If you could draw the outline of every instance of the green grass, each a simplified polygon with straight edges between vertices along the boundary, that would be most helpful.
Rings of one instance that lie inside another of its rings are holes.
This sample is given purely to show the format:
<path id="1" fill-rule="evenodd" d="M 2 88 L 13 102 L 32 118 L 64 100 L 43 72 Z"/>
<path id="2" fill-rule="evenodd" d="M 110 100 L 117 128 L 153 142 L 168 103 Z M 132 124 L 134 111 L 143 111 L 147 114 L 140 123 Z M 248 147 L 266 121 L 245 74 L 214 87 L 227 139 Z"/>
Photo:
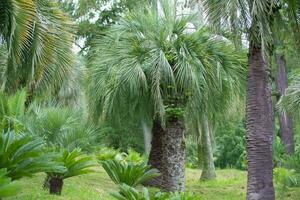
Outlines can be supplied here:
<path id="1" fill-rule="evenodd" d="M 19 184 L 22 185 L 22 190 L 17 197 L 9 198 L 9 200 L 112 200 L 109 194 L 112 191 L 117 189 L 116 185 L 111 181 L 102 168 L 99 168 L 98 173 L 89 174 L 75 177 L 65 180 L 61 197 L 57 196 L 49 195 L 48 192 L 42 189 L 43 181 L 45 177 L 42 173 L 32 178 L 25 178 L 19 181 Z M 213 181 L 199 182 L 200 170 L 187 169 L 187 190 L 199 194 L 203 200 L 240 200 L 245 199 L 246 185 L 246 172 L 232 169 L 221 170 L 217 170 L 217 179 Z M 298 200 L 300 195 L 300 188 L 293 188 L 286 192 L 286 200 Z"/>

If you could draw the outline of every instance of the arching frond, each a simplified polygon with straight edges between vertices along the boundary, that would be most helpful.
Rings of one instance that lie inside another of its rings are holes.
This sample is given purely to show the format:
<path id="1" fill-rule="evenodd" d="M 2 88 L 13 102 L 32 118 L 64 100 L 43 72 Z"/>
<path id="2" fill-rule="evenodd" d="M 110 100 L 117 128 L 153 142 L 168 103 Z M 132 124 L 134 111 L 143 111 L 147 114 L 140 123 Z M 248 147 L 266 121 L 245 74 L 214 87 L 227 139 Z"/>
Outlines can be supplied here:
<path id="1" fill-rule="evenodd" d="M 278 107 L 280 113 L 281 112 L 287 111 L 290 114 L 296 117 L 299 117 L 300 115 L 300 78 L 299 76 L 295 78 L 295 79 L 290 86 L 286 89 L 285 93 L 281 98 L 278 103 L 277 109 Z"/>
<path id="2" fill-rule="evenodd" d="M 19 0 L 15 1 L 9 0 L 0 2 L 0 8 L 1 12 L 0 17 L 0 42 L 7 45 L 8 56 L 7 65 L 5 72 L 5 79 L 6 77 L 5 87 L 11 91 L 15 91 L 17 88 L 28 86 L 30 91 L 40 92 L 45 89 L 49 89 L 52 85 L 58 85 L 62 83 L 65 76 L 72 66 L 73 62 L 72 49 L 73 36 L 72 31 L 73 25 L 65 14 L 60 11 L 56 2 L 50 1 L 38 0 L 34 1 L 30 0 Z"/>

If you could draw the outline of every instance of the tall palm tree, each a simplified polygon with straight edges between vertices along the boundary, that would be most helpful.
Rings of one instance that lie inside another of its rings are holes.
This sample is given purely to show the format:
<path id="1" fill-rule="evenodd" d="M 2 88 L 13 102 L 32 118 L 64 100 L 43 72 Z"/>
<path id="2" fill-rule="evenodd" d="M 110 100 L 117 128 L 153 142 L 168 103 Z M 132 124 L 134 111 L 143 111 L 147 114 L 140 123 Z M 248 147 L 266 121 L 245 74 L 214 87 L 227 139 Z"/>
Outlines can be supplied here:
<path id="1" fill-rule="evenodd" d="M 276 63 L 276 74 L 275 78 L 277 90 L 276 95 L 278 100 L 284 95 L 286 90 L 288 86 L 288 79 L 287 75 L 288 69 L 288 65 L 289 61 L 286 60 L 286 56 L 292 53 L 296 52 L 300 53 L 299 38 L 299 33 L 297 25 L 297 17 L 295 20 L 293 16 L 298 14 L 300 5 L 294 4 L 296 5 L 290 5 L 287 9 L 282 12 L 275 12 L 275 18 L 278 22 L 273 24 L 272 29 L 274 33 L 273 35 L 274 41 L 274 59 Z M 293 123 L 292 118 L 289 113 L 288 113 L 283 110 L 280 111 L 283 111 L 278 113 L 280 129 L 280 136 L 283 143 L 286 149 L 287 153 L 291 154 L 294 153 L 295 146 L 294 142 Z M 294 33 L 292 38 L 290 33 Z"/>
<path id="2" fill-rule="evenodd" d="M 153 138 L 149 161 L 152 166 L 160 170 L 161 176 L 157 183 L 167 191 L 184 190 L 185 186 L 184 164 L 185 156 L 184 132 L 185 128 L 184 118 L 189 112 L 189 116 L 196 117 L 203 113 L 207 100 L 212 99 L 212 94 L 221 94 L 224 83 L 233 85 L 243 73 L 243 57 L 235 51 L 233 46 L 227 41 L 220 37 L 210 35 L 207 30 L 203 27 L 192 32 L 187 28 L 192 16 L 177 16 L 175 1 L 163 1 L 158 2 L 159 7 L 149 5 L 131 12 L 116 25 L 112 26 L 105 36 L 100 37 L 94 41 L 89 65 L 91 69 L 89 90 L 90 110 L 99 117 L 106 118 L 117 117 L 119 111 L 124 109 L 125 104 L 129 114 L 152 119 L 153 123 Z"/>
<path id="3" fill-rule="evenodd" d="M 274 189 L 272 180 L 273 176 L 272 147 L 274 135 L 274 116 L 271 95 L 271 88 L 269 82 L 269 59 L 272 41 L 272 24 L 276 23 L 276 19 L 274 19 L 274 13 L 281 9 L 290 8 L 297 2 L 293 0 L 281 2 L 273 0 L 267 0 L 263 1 L 257 0 L 243 0 L 239 1 L 233 0 L 223 0 L 219 1 L 203 0 L 203 4 L 205 8 L 208 21 L 212 22 L 215 26 L 227 25 L 229 21 L 232 24 L 242 24 L 249 42 L 249 59 L 248 78 L 246 111 L 247 133 L 248 176 L 247 199 L 252 200 L 264 199 L 269 200 L 275 199 Z"/>
<path id="4" fill-rule="evenodd" d="M 27 87 L 29 91 L 29 97 L 36 93 L 53 86 L 60 85 L 72 65 L 72 47 L 73 39 L 72 30 L 73 26 L 66 15 L 60 10 L 55 2 L 46 0 L 30 0 L 26 1 L 20 0 L 15 1 L 11 0 L 0 0 L 0 48 L 5 50 L 0 52 L 5 55 L 6 60 L 0 62 L 5 64 L 0 66 L 2 72 L 1 85 L 8 91 L 13 92 L 22 87 Z"/>

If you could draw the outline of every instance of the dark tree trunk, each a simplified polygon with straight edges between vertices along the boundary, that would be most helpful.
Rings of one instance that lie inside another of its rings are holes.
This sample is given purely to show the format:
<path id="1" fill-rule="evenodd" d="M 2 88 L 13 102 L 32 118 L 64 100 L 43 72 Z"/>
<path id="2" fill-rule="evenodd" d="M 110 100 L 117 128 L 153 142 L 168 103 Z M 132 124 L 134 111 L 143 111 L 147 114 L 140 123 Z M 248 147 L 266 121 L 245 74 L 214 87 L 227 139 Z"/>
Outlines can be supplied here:
<path id="1" fill-rule="evenodd" d="M 51 194 L 61 195 L 61 193 L 63 185 L 63 179 L 61 178 L 55 177 L 51 177 L 49 182 L 50 184 L 50 189 L 49 187 L 50 193 Z"/>
<path id="2" fill-rule="evenodd" d="M 185 191 L 185 152 L 184 129 L 184 124 L 180 119 L 174 118 L 167 122 L 166 130 L 162 136 L 162 150 L 163 154 L 162 177 L 162 186 L 163 190 L 170 192 L 171 191 Z"/>
<path id="3" fill-rule="evenodd" d="M 216 178 L 215 167 L 213 157 L 213 151 L 211 139 L 211 131 L 207 117 L 205 117 L 201 125 L 202 127 L 201 136 L 201 144 L 202 162 L 202 172 L 200 180 L 211 180 Z"/>
<path id="4" fill-rule="evenodd" d="M 164 132 L 164 130 L 159 120 L 154 120 L 152 130 L 152 135 L 151 148 L 148 163 L 152 168 L 155 168 L 158 169 L 161 173 L 162 169 L 162 158 L 163 154 L 162 143 L 162 136 Z M 162 185 L 162 175 L 151 180 L 143 184 L 147 186 L 157 187 L 161 187 Z"/>
<path id="5" fill-rule="evenodd" d="M 246 116 L 247 134 L 247 148 L 248 170 L 247 196 L 247 200 L 274 200 L 275 198 L 273 182 L 273 170 L 272 147 L 274 136 L 274 116 L 271 95 L 271 88 L 268 82 L 268 66 L 262 51 L 261 45 L 254 42 L 250 42 L 249 53 L 249 66 L 248 75 L 247 98 Z"/>
<path id="6" fill-rule="evenodd" d="M 294 145 L 293 128 L 293 124 L 292 119 L 288 116 L 286 112 L 283 112 L 279 113 L 279 118 L 281 137 L 282 141 L 288 153 L 290 154 L 294 153 Z M 286 71 L 286 62 L 284 56 L 285 55 L 276 55 L 276 59 L 278 67 L 277 79 L 276 79 L 278 91 L 280 96 L 284 95 L 285 91 L 288 86 L 287 76 Z"/>

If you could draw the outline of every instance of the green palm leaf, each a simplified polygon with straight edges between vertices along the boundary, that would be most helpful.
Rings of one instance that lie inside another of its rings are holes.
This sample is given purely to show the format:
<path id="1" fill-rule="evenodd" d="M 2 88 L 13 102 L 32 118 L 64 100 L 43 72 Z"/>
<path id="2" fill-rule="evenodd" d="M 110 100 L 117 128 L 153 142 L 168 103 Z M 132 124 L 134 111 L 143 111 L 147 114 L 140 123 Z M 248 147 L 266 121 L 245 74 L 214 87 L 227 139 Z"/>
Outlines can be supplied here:
<path id="1" fill-rule="evenodd" d="M 9 132 L 0 134 L 0 157 L 1 167 L 7 168 L 7 175 L 13 179 L 13 180 L 21 178 L 25 176 L 30 176 L 35 173 L 42 172 L 48 172 L 57 171 L 61 169 L 58 165 L 58 167 L 51 161 L 53 156 L 49 154 L 44 152 L 44 142 L 40 139 L 32 139 L 31 137 L 18 134 L 18 135 L 13 132 Z"/>
<path id="2" fill-rule="evenodd" d="M 143 163 L 139 164 L 130 163 L 115 161 L 117 160 L 109 160 L 107 161 L 101 162 L 102 166 L 115 184 L 126 184 L 126 185 L 134 187 L 145 182 L 146 181 L 156 177 L 160 175 L 159 174 L 158 170 L 154 169 L 150 169 L 150 167 Z"/>
<path id="3" fill-rule="evenodd" d="M 7 177 L 7 173 L 6 169 L 0 169 L 0 198 L 8 197 L 16 195 L 19 190 L 20 189 L 18 185 L 11 181 L 11 178 Z"/>

